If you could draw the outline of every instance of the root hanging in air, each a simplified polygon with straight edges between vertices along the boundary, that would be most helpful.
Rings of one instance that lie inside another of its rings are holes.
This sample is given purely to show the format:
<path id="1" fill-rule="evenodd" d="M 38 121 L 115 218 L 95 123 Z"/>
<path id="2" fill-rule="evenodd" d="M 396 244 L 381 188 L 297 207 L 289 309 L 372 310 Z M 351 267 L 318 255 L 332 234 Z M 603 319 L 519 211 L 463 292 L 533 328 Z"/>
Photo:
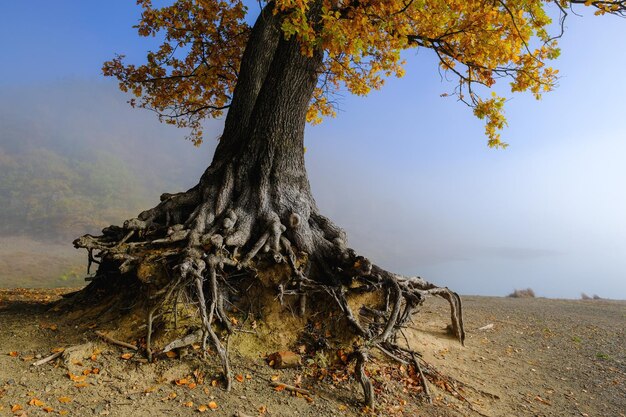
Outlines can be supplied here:
<path id="1" fill-rule="evenodd" d="M 345 233 L 318 212 L 314 202 L 302 203 L 307 198 L 293 198 L 297 203 L 279 210 L 272 209 L 269 196 L 254 198 L 253 192 L 233 199 L 232 173 L 227 169 L 222 186 L 198 186 L 185 193 L 161 195 L 161 204 L 125 222 L 123 227 L 111 226 L 104 229 L 101 236 L 85 235 L 75 241 L 74 246 L 87 249 L 89 265 L 98 264 L 98 272 L 90 285 L 82 293 L 87 293 L 94 287 L 101 288 L 113 274 L 120 281 L 134 279 L 140 283 L 139 291 L 146 295 L 146 316 L 145 353 L 149 361 L 158 353 L 201 342 L 204 353 L 210 345 L 216 352 L 221 364 L 226 391 L 232 387 L 232 373 L 225 340 L 234 330 L 224 307 L 231 296 L 245 292 L 236 277 L 246 276 L 254 278 L 273 265 L 280 266 L 287 275 L 274 284 L 281 300 L 286 296 L 295 297 L 297 315 L 315 314 L 319 304 L 314 301 L 321 297 L 333 300 L 355 337 L 359 340 L 352 357 L 356 360 L 355 377 L 362 387 L 366 406 L 373 409 L 375 401 L 373 386 L 366 371 L 371 349 L 378 349 L 394 360 L 413 364 L 419 372 L 424 391 L 428 395 L 426 380 L 415 355 L 399 349 L 396 340 L 399 332 L 428 296 L 437 296 L 449 301 L 451 317 L 451 333 L 463 344 L 464 338 L 461 298 L 449 289 L 436 286 L 418 277 L 406 277 L 388 272 L 346 247 Z M 154 347 L 155 322 L 170 316 L 176 330 L 180 330 L 179 316 L 181 308 L 196 308 L 201 330 L 190 332 L 172 340 L 159 350 Z M 348 298 L 359 294 L 380 294 L 381 305 L 352 305 Z"/>

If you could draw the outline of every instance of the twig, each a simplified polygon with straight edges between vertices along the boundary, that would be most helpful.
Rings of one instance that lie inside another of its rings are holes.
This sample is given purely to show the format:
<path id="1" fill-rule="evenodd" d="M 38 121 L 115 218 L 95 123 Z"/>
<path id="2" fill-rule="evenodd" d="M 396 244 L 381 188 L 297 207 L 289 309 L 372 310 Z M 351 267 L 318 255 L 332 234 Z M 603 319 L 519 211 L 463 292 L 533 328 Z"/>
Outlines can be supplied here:
<path id="1" fill-rule="evenodd" d="M 39 366 L 49 362 L 61 356 L 63 353 L 65 349 L 62 350 L 57 352 L 56 352 L 49 356 L 38 361 L 33 363 L 32 366 Z"/>
<path id="2" fill-rule="evenodd" d="M 275 381 L 271 381 L 269 385 L 275 388 L 281 388 L 291 392 L 295 392 L 304 395 L 310 395 L 311 393 L 310 391 L 302 388 L 300 388 L 290 385 Z"/>
<path id="3" fill-rule="evenodd" d="M 138 347 L 132 344 L 115 339 L 114 339 L 100 331 L 95 331 L 95 334 L 101 338 L 105 341 L 114 345 L 115 345 L 131 349 L 137 351 Z"/>

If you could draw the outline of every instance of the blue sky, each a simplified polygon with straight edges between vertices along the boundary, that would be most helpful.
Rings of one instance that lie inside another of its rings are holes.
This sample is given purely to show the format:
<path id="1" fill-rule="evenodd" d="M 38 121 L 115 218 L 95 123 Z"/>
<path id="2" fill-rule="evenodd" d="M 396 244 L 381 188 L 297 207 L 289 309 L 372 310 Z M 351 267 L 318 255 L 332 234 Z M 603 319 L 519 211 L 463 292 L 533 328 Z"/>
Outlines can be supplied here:
<path id="1" fill-rule="evenodd" d="M 439 77 L 434 57 L 426 50 L 407 53 L 407 76 L 389 81 L 384 89 L 366 98 L 343 96 L 339 116 L 307 130 L 307 164 L 314 192 L 321 209 L 348 231 L 350 244 L 386 268 L 407 274 L 416 274 L 464 293 L 503 295 L 516 288 L 530 287 L 543 296 L 578 298 L 581 292 L 626 300 L 626 141 L 625 108 L 626 86 L 622 71 L 626 64 L 623 46 L 626 39 L 626 20 L 608 16 L 600 18 L 586 13 L 584 17 L 569 16 L 558 67 L 562 76 L 557 90 L 538 102 L 529 96 L 517 95 L 507 104 L 508 127 L 502 134 L 511 147 L 504 151 L 487 148 L 482 125 L 463 104 L 438 96 L 454 87 Z M 138 10 L 133 1 L 40 1 L 3 3 L 0 30 L 4 55 L 0 73 L 0 89 L 34 89 L 65 82 L 102 82 L 100 72 L 102 62 L 117 52 L 139 61 L 150 40 L 138 38 L 131 26 L 138 20 Z M 192 146 L 183 140 L 184 132 L 151 126 L 186 148 Z M 213 123 L 207 133 L 207 143 L 199 152 L 210 153 L 220 125 Z M 137 124 L 158 122 L 129 108 Z M 103 82 L 115 91 L 115 82 Z"/>

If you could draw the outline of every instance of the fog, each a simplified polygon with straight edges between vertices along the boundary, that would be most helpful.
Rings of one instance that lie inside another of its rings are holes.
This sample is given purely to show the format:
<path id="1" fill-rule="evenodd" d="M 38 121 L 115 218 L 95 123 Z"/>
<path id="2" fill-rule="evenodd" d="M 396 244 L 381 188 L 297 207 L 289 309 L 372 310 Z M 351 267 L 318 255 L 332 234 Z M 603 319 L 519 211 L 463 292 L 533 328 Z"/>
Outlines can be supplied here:
<path id="1" fill-rule="evenodd" d="M 623 124 L 626 87 L 618 70 L 626 65 L 626 55 L 619 51 L 626 32 L 623 19 L 570 16 L 557 67 L 562 71 L 558 89 L 539 102 L 522 94 L 507 102 L 508 126 L 502 136 L 511 146 L 505 150 L 488 150 L 482 125 L 463 104 L 439 96 L 453 86 L 438 74 L 435 58 L 426 51 L 407 54 L 407 77 L 389 80 L 384 89 L 365 98 L 341 96 L 339 117 L 306 128 L 307 166 L 314 194 L 322 211 L 347 230 L 351 246 L 391 271 L 420 276 L 465 294 L 505 295 L 515 288 L 532 287 L 539 296 L 579 298 L 581 292 L 626 300 L 626 192 L 626 129 Z M 222 126 L 219 120 L 206 123 L 205 143 L 198 149 L 183 139 L 185 132 L 158 123 L 152 113 L 131 109 L 114 83 L 97 77 L 102 62 L 123 51 L 132 59 L 141 59 L 147 40 L 137 38 L 131 27 L 137 17 L 134 5 L 124 3 L 96 6 L 83 2 L 39 3 L 26 23 L 14 18 L 0 28 L 0 37 L 20 40 L 6 45 L 6 65 L 0 66 L 0 168 L 4 174 L 0 207 L 13 209 L 11 216 L 1 213 L 0 266 L 0 286 L 13 285 L 19 277 L 6 278 L 16 253 L 11 251 L 11 236 L 22 235 L 67 246 L 74 236 L 135 215 L 138 209 L 153 206 L 162 192 L 176 192 L 193 186 L 209 162 Z M 31 194 L 19 190 L 20 183 L 35 183 L 38 187 Z M 13 13 L 25 13 L 30 4 L 12 3 Z M 53 15 L 65 30 L 47 30 Z M 50 195 L 42 194 L 51 184 L 59 189 Z M 76 210 L 81 221 L 68 221 Z M 37 285 L 44 285 L 47 278 L 40 275 Z M 59 212 L 51 217 L 51 207 Z"/>

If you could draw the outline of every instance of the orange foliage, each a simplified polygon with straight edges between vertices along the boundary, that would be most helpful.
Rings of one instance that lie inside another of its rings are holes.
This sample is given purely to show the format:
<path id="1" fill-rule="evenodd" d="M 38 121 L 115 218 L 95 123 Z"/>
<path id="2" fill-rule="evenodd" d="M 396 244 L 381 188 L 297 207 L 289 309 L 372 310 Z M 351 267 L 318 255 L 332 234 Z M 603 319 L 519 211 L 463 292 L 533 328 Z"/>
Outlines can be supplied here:
<path id="1" fill-rule="evenodd" d="M 500 79 L 509 80 L 511 92 L 529 91 L 537 98 L 555 86 L 558 72 L 546 64 L 559 56 L 558 40 L 560 28 L 550 35 L 551 16 L 564 18 L 566 8 L 579 4 L 595 7 L 598 14 L 610 13 L 624 15 L 626 7 L 623 1 L 552 0 L 274 0 L 274 13 L 282 16 L 281 26 L 286 38 L 294 37 L 299 41 L 303 55 L 310 55 L 320 47 L 325 53 L 324 67 L 307 116 L 308 122 L 317 123 L 325 116 L 336 115 L 330 95 L 342 87 L 359 96 L 383 86 L 386 77 L 404 75 L 402 51 L 412 48 L 424 48 L 434 51 L 441 70 L 456 78 L 456 86 L 452 94 L 471 107 L 477 117 L 486 121 L 485 132 L 492 147 L 507 146 L 500 139 L 499 131 L 507 124 L 503 114 L 504 97 L 484 95 Z M 148 53 L 146 63 L 139 66 L 124 63 L 121 55 L 104 64 L 104 74 L 119 78 L 121 90 L 134 93 L 131 105 L 155 110 L 162 121 L 192 130 L 191 139 L 200 144 L 202 135 L 200 122 L 203 118 L 220 116 L 228 104 L 236 83 L 240 60 L 251 30 L 244 20 L 247 10 L 240 0 L 177 0 L 170 6 L 155 9 L 149 0 L 138 0 L 143 12 L 138 28 L 140 36 L 153 36 L 162 31 L 165 39 L 158 50 Z"/>

